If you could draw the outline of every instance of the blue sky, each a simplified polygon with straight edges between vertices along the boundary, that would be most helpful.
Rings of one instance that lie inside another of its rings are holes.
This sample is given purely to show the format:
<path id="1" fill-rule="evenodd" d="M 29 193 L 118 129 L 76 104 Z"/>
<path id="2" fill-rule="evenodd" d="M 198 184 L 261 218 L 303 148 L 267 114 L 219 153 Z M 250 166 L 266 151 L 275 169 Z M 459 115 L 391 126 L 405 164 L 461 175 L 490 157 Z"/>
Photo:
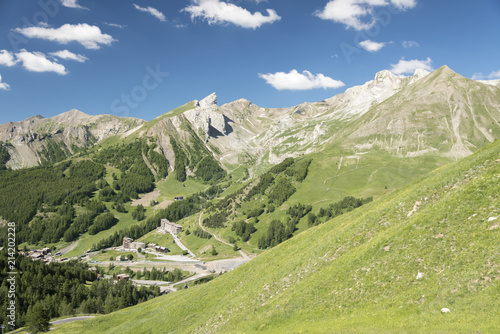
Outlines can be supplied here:
<path id="1" fill-rule="evenodd" d="M 37 114 L 50 117 L 74 108 L 90 114 L 110 114 L 135 117 L 149 120 L 189 101 L 217 92 L 219 105 L 244 97 L 262 107 L 286 107 L 325 99 L 372 79 L 377 71 L 387 69 L 402 75 L 411 74 L 417 68 L 436 69 L 445 64 L 470 79 L 500 79 L 500 0 L 177 0 L 0 0 L 0 123 L 18 121 Z"/>

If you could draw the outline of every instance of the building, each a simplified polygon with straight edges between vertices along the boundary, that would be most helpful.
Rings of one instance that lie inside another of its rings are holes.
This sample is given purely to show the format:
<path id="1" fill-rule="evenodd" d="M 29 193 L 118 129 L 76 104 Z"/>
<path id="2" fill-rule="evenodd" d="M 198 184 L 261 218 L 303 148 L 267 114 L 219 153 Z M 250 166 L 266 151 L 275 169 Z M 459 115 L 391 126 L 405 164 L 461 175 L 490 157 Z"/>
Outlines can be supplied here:
<path id="1" fill-rule="evenodd" d="M 123 238 L 123 243 L 122 247 L 125 249 L 140 249 L 138 248 L 144 249 L 146 246 L 146 244 L 142 242 L 134 242 L 133 239 L 126 237 Z"/>
<path id="2" fill-rule="evenodd" d="M 130 276 L 126 274 L 117 274 L 116 277 L 116 281 L 124 280 L 127 281 L 130 279 Z"/>
<path id="3" fill-rule="evenodd" d="M 171 251 L 167 248 L 162 246 L 156 246 L 154 247 L 155 251 L 163 253 L 167 253 Z"/>
<path id="4" fill-rule="evenodd" d="M 161 219 L 161 228 L 164 232 L 169 233 L 175 234 L 176 235 L 182 232 L 182 226 L 178 224 L 173 223 L 166 219 Z"/>

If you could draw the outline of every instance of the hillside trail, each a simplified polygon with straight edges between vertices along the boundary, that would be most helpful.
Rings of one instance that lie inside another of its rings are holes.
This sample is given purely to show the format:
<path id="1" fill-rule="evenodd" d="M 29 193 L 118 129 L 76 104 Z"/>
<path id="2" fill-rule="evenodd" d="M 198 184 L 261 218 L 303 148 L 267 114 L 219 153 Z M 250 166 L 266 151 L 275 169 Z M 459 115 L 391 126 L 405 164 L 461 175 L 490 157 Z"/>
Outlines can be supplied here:
<path id="1" fill-rule="evenodd" d="M 78 243 L 78 240 L 74 242 L 60 250 L 60 253 L 64 255 L 65 254 L 71 251 L 75 248 Z"/>
<path id="2" fill-rule="evenodd" d="M 218 241 L 222 243 L 231 247 L 233 247 L 233 245 L 220 239 L 218 236 L 212 233 L 203 227 L 201 220 L 202 216 L 204 212 L 202 211 L 199 216 L 199 225 L 202 230 L 210 234 Z M 240 249 L 239 252 L 242 258 L 246 261 L 250 260 L 250 257 Z"/>

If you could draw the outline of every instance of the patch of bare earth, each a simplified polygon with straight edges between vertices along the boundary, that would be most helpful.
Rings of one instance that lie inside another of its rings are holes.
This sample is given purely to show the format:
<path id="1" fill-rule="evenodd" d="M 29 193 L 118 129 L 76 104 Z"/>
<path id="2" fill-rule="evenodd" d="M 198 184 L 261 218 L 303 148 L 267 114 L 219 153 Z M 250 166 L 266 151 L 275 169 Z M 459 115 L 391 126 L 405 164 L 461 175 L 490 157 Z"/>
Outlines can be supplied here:
<path id="1" fill-rule="evenodd" d="M 160 195 L 160 191 L 156 190 L 149 193 L 147 193 L 141 196 L 139 199 L 133 200 L 131 206 L 136 206 L 141 205 L 145 207 L 149 207 L 152 200 L 156 200 Z"/>

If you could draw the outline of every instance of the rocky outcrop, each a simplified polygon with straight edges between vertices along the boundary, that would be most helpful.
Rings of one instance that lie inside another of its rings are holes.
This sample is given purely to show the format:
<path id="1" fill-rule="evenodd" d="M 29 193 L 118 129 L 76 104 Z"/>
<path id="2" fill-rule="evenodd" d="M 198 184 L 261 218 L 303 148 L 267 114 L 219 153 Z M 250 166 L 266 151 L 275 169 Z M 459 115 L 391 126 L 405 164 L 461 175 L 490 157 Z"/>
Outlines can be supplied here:
<path id="1" fill-rule="evenodd" d="M 8 148 L 11 158 L 6 165 L 14 169 L 39 165 L 42 160 L 40 155 L 46 148 L 49 141 L 70 154 L 74 153 L 75 148 L 88 147 L 99 141 L 114 135 L 123 133 L 143 123 L 143 120 L 106 115 L 92 116 L 74 109 L 50 118 L 44 118 L 38 115 L 30 117 L 20 122 L 11 122 L 0 125 L 0 141 L 13 144 Z"/>
<path id="2" fill-rule="evenodd" d="M 217 97 L 215 93 L 213 93 L 200 101 L 196 101 L 196 108 L 187 111 L 183 114 L 190 122 L 193 126 L 194 129 L 201 129 L 203 133 L 205 141 L 208 141 L 211 136 L 217 136 L 218 134 L 225 135 L 228 133 L 226 125 L 226 118 L 219 110 L 217 103 Z M 218 133 L 214 132 L 215 129 Z"/>

